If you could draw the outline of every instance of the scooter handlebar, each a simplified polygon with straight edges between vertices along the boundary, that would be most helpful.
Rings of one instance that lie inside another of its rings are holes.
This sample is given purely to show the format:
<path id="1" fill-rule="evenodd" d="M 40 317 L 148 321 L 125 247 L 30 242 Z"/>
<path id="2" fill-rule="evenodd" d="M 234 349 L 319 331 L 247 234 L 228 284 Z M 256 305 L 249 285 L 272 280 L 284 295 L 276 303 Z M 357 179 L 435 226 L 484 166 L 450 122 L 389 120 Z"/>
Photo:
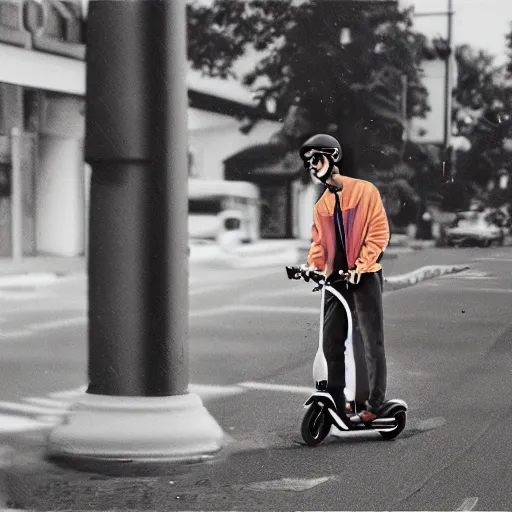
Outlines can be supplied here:
<path id="1" fill-rule="evenodd" d="M 326 282 L 326 276 L 321 271 L 295 266 L 286 266 L 286 270 L 288 278 L 296 280 L 303 279 L 307 282 L 311 279 L 313 281 L 318 284 L 322 284 Z M 340 282 L 348 282 L 349 277 L 349 273 L 340 273 L 339 279 L 331 280 L 329 284 Z"/>
<path id="2" fill-rule="evenodd" d="M 303 267 L 291 266 L 287 266 L 286 269 L 288 278 L 296 280 L 304 279 L 307 283 L 310 279 L 319 284 L 323 280 L 325 280 L 325 276 L 318 271 L 312 269 L 308 269 Z"/>

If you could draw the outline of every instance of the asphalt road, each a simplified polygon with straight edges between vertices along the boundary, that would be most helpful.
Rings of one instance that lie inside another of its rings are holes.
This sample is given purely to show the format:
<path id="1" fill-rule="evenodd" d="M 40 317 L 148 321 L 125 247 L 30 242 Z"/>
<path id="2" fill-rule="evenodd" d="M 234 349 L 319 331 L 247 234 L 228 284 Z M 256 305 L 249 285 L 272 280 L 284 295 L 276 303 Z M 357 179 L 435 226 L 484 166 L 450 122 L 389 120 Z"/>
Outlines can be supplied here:
<path id="1" fill-rule="evenodd" d="M 404 398 L 410 406 L 407 430 L 394 442 L 382 442 L 377 435 L 331 437 L 314 450 L 303 446 L 299 433 L 303 402 L 312 386 L 311 367 L 317 343 L 319 294 L 310 293 L 311 285 L 287 280 L 283 270 L 265 269 L 231 271 L 191 268 L 190 357 L 191 390 L 198 392 L 223 429 L 233 437 L 225 457 L 176 476 L 171 488 L 167 479 L 155 481 L 147 508 L 185 509 L 380 510 L 511 510 L 512 440 L 511 416 L 512 362 L 512 252 L 510 248 L 482 250 L 440 250 L 421 253 L 419 265 L 455 262 L 471 265 L 470 271 L 419 284 L 410 288 L 386 294 L 384 301 L 388 363 L 388 397 Z M 49 394 L 82 386 L 86 378 L 85 283 L 71 279 L 44 289 L 0 291 L 1 320 L 0 356 L 0 441 L 3 432 L 48 426 L 65 396 Z M 100 499 L 84 495 L 73 502 L 74 507 L 100 508 Z M 115 503 L 122 508 L 126 492 Z"/>

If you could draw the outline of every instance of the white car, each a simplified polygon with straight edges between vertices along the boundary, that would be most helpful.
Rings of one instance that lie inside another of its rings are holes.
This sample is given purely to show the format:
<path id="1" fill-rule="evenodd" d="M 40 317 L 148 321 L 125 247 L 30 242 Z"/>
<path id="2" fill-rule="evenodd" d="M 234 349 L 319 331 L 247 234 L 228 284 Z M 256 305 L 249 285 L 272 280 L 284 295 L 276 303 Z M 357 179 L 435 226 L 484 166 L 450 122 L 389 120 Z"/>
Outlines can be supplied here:
<path id="1" fill-rule="evenodd" d="M 494 244 L 502 246 L 504 243 L 504 231 L 497 225 L 492 222 L 491 215 L 487 212 L 481 212 L 471 211 L 458 214 L 458 217 L 451 226 L 445 229 L 445 239 L 448 246 L 478 245 L 484 247 L 488 247 Z"/>

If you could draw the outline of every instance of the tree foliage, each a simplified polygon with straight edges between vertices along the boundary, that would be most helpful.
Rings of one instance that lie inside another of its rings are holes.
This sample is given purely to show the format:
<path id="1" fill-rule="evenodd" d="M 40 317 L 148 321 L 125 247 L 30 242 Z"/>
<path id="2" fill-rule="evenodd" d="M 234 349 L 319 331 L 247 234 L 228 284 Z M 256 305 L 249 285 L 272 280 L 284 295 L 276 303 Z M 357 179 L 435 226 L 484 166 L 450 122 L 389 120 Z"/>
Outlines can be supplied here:
<path id="1" fill-rule="evenodd" d="M 476 193 L 483 188 L 495 172 L 507 164 L 511 156 L 504 148 L 504 140 L 512 136 L 510 90 L 507 84 L 506 70 L 502 67 L 495 65 L 493 56 L 483 50 L 476 50 L 467 45 L 457 47 L 456 56 L 458 67 L 458 82 L 454 94 L 454 117 L 457 131 L 471 142 L 471 151 L 457 154 L 457 175 L 459 180 Z"/>
<path id="2" fill-rule="evenodd" d="M 286 122 L 274 140 L 295 149 L 310 133 L 322 131 L 337 135 L 346 146 L 352 146 L 353 159 L 363 177 L 374 168 L 388 168 L 399 160 L 403 147 L 403 119 L 401 105 L 404 90 L 402 77 L 408 77 L 407 116 L 423 115 L 428 107 L 425 91 L 421 83 L 418 71 L 426 38 L 412 30 L 411 10 L 400 10 L 395 2 L 368 2 L 340 0 L 311 0 L 300 3 L 294 0 L 213 0 L 210 5 L 188 4 L 189 58 L 193 66 L 212 76 L 226 77 L 233 73 L 233 64 L 250 48 L 257 50 L 261 57 L 252 70 L 241 78 L 245 84 L 255 89 L 262 104 L 269 98 L 273 99 Z M 351 43 L 342 45 L 339 34 L 344 27 L 351 30 Z"/>

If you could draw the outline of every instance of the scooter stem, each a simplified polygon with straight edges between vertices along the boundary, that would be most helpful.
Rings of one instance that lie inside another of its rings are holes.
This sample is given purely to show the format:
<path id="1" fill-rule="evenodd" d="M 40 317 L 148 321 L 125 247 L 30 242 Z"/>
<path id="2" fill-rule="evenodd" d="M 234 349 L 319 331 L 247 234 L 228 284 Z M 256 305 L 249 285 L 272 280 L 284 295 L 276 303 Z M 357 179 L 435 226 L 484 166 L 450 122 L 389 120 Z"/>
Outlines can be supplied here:
<path id="1" fill-rule="evenodd" d="M 319 343 L 318 348 L 313 365 L 313 377 L 317 387 L 319 383 L 323 382 L 327 383 L 328 379 L 328 370 L 327 361 L 325 357 L 323 349 L 324 327 L 325 296 L 325 286 L 322 286 L 321 293 L 320 323 L 319 332 Z"/>
<path id="2" fill-rule="evenodd" d="M 344 390 L 347 401 L 355 401 L 356 379 L 356 370 L 353 346 L 353 319 L 350 307 L 345 298 L 335 289 L 329 286 L 328 291 L 334 295 L 344 307 L 346 313 L 347 323 L 347 336 L 345 342 L 345 381 L 346 385 Z"/>

